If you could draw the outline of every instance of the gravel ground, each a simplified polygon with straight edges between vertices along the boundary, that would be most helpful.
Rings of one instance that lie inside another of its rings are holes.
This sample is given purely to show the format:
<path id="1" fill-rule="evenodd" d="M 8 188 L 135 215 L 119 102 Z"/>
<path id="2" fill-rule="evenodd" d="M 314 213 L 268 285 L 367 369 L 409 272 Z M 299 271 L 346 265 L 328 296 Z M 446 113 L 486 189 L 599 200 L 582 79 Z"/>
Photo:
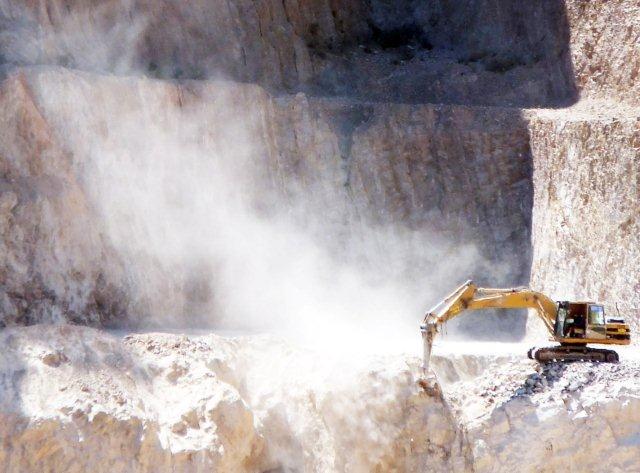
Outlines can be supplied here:
<path id="1" fill-rule="evenodd" d="M 441 343 L 436 350 L 434 368 L 442 386 L 444 394 L 456 416 L 465 424 L 475 424 L 488 418 L 493 412 L 515 398 L 524 398 L 538 407 L 550 403 L 562 402 L 570 409 L 579 409 L 572 405 L 576 396 L 599 401 L 616 397 L 622 388 L 640 392 L 640 354 L 635 346 L 617 348 L 622 360 L 616 364 L 581 362 L 561 362 L 540 364 L 526 357 L 526 350 L 529 345 L 524 343 L 504 344 L 476 343 L 454 343 Z"/>

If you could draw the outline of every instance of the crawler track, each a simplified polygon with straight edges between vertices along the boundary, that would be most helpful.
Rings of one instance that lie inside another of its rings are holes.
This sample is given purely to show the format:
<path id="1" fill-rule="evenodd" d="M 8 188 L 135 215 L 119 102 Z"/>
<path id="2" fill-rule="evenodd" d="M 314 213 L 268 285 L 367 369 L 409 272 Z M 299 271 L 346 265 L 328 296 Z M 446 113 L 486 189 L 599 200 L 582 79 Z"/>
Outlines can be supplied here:
<path id="1" fill-rule="evenodd" d="M 538 347 L 531 348 L 528 352 L 528 357 L 543 363 L 555 361 L 581 361 L 602 362 L 617 363 L 619 359 L 618 353 L 612 350 L 592 348 L 584 346 L 563 346 L 559 346 L 536 348 Z"/>

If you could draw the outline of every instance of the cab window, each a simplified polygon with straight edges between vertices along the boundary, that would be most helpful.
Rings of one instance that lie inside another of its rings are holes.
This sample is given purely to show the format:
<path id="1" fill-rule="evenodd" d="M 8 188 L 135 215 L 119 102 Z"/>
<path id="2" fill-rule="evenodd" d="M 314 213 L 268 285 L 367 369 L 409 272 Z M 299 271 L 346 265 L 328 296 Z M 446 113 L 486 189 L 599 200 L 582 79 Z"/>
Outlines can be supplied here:
<path id="1" fill-rule="evenodd" d="M 589 316 L 588 320 L 590 325 L 605 325 L 604 309 L 602 306 L 594 305 L 589 306 Z"/>
<path id="2" fill-rule="evenodd" d="M 556 328 L 556 334 L 559 338 L 564 336 L 564 326 L 567 315 L 567 309 L 562 305 L 560 305 L 557 314 L 556 325 L 555 330 Z"/>

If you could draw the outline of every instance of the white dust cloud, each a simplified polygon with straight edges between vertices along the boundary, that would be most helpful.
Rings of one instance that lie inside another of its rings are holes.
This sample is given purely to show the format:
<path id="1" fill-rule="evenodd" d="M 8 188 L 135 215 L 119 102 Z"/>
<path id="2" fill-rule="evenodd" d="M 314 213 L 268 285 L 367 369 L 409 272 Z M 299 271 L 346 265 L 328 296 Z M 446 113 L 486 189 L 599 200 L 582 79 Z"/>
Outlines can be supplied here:
<path id="1" fill-rule="evenodd" d="M 400 221 L 376 225 L 371 217 L 385 209 L 365 209 L 369 215 L 360 215 L 342 186 L 340 158 L 326 164 L 332 171 L 302 178 L 287 174 L 287 167 L 279 167 L 268 144 L 275 132 L 268 122 L 268 97 L 254 88 L 219 82 L 176 88 L 173 84 L 141 78 L 133 54 L 146 23 L 144 16 L 134 17 L 130 3 L 123 10 L 97 9 L 66 15 L 58 10 L 55 28 L 37 29 L 28 16 L 0 35 L 2 51 L 14 51 L 8 61 L 27 64 L 51 61 L 84 69 L 134 75 L 138 78 L 87 75 L 86 87 L 40 83 L 41 97 L 55 113 L 51 117 L 78 166 L 76 170 L 95 212 L 104 240 L 117 262 L 105 260 L 105 275 L 114 263 L 125 268 L 129 315 L 140 327 L 210 328 L 277 332 L 308 344 L 359 350 L 405 349 L 413 352 L 419 338 L 418 323 L 426 306 L 485 263 L 473 244 L 458 245 L 428 232 L 428 228 L 408 229 Z M 4 20 L 18 14 L 3 3 Z M 323 134 L 318 139 L 332 140 L 337 154 L 337 136 Z M 302 156 L 303 160 L 324 159 L 328 156 Z"/>

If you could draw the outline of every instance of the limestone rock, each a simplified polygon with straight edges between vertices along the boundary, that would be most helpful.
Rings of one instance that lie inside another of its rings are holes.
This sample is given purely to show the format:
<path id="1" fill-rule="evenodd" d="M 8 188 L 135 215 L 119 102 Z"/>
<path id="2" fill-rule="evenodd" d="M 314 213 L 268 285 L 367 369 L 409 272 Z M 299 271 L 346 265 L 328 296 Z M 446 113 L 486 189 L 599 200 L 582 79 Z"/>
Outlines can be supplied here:
<path id="1" fill-rule="evenodd" d="M 626 317 L 632 325 L 632 330 L 637 331 L 640 318 L 640 293 L 638 285 L 640 278 L 640 224 L 637 219 L 640 206 L 640 113 L 618 112 L 614 110 L 582 117 L 578 112 L 572 117 L 567 111 L 544 114 L 530 122 L 534 167 L 533 248 L 532 285 L 555 297 L 570 300 L 593 300 L 604 303 L 607 317 Z"/>

